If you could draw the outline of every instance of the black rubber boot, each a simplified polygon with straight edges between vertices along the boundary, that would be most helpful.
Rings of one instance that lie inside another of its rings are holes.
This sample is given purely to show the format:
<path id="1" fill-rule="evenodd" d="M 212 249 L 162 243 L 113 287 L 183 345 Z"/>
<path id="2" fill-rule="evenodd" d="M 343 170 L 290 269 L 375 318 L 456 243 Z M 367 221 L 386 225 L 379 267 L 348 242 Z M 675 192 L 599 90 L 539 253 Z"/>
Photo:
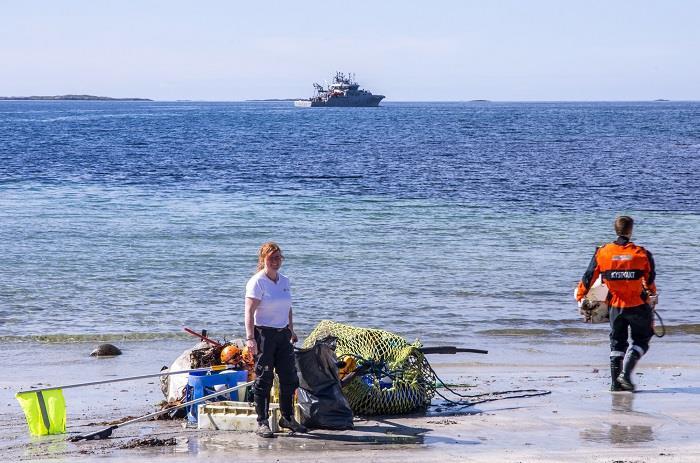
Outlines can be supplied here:
<path id="1" fill-rule="evenodd" d="M 620 384 L 623 390 L 630 391 L 635 391 L 635 386 L 631 380 L 631 375 L 633 370 L 641 356 L 636 350 L 630 349 L 626 354 L 624 358 L 623 365 L 623 370 L 617 378 L 617 380 Z"/>
<path id="2" fill-rule="evenodd" d="M 622 372 L 623 358 L 618 356 L 616 357 L 610 357 L 610 361 L 611 381 L 610 391 L 615 392 L 624 390 L 620 384 L 617 378 Z"/>
<path id="3" fill-rule="evenodd" d="M 292 417 L 286 417 L 282 416 L 279 421 L 279 427 L 289 429 L 293 432 L 298 433 L 307 433 L 308 429 L 303 425 L 299 423 Z"/>

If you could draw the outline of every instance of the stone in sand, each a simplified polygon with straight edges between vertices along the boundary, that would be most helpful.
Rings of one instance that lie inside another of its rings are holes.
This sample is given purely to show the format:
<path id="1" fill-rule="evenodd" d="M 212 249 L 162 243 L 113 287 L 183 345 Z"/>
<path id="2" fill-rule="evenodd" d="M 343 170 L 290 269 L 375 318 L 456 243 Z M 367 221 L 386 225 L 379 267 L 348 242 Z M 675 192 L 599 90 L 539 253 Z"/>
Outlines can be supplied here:
<path id="1" fill-rule="evenodd" d="M 103 356 L 116 356 L 122 354 L 121 350 L 115 346 L 111 344 L 99 344 L 90 354 L 90 356 L 102 357 Z"/>

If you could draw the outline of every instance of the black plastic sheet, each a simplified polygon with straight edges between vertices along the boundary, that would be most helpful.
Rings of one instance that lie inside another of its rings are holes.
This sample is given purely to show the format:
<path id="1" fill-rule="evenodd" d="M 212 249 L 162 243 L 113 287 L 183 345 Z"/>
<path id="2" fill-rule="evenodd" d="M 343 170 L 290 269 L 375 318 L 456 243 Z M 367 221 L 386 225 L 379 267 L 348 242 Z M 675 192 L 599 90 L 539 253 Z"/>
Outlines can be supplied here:
<path id="1" fill-rule="evenodd" d="M 318 342 L 312 348 L 296 350 L 295 356 L 300 385 L 298 392 L 297 400 L 301 411 L 301 421 L 306 427 L 340 430 L 353 428 L 353 414 L 349 404 L 342 391 L 337 364 L 337 358 L 333 349 L 332 341 L 323 340 Z"/>

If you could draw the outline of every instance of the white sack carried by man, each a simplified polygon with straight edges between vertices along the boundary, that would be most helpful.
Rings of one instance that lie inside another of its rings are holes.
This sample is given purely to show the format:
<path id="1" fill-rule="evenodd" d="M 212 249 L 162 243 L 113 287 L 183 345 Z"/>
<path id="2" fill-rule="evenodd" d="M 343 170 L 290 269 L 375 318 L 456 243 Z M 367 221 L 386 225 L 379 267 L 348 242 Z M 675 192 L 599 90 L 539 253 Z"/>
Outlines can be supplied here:
<path id="1" fill-rule="evenodd" d="M 608 323 L 609 319 L 608 304 L 607 305 L 608 288 L 602 281 L 600 275 L 591 287 L 586 295 L 578 304 L 579 312 L 585 323 Z M 576 296 L 576 290 L 574 290 L 574 296 Z"/>

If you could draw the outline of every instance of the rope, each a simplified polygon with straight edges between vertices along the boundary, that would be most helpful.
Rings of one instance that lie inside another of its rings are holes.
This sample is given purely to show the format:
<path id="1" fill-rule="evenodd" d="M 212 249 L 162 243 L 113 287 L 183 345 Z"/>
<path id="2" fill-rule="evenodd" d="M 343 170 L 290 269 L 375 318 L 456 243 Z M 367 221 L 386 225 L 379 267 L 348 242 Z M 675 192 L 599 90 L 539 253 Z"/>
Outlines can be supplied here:
<path id="1" fill-rule="evenodd" d="M 430 364 L 429 367 L 436 379 L 441 383 L 444 388 L 453 394 L 464 399 L 478 399 L 482 397 L 491 397 L 478 400 L 455 401 L 449 398 L 436 389 L 434 393 L 447 402 L 447 406 L 471 406 L 482 403 L 500 400 L 540 396 L 551 394 L 551 391 L 547 391 L 532 389 L 527 389 L 504 391 L 471 395 L 461 394 L 453 389 L 443 381 L 439 377 Z M 505 397 L 494 397 L 509 394 L 517 394 L 521 395 L 513 395 Z"/>
<path id="2" fill-rule="evenodd" d="M 663 322 L 663 320 L 658 312 L 659 311 L 654 310 L 654 313 L 658 319 L 661 327 L 661 334 L 658 334 L 656 329 L 654 329 L 654 335 L 660 338 L 665 336 L 666 335 L 666 331 L 665 326 Z"/>

